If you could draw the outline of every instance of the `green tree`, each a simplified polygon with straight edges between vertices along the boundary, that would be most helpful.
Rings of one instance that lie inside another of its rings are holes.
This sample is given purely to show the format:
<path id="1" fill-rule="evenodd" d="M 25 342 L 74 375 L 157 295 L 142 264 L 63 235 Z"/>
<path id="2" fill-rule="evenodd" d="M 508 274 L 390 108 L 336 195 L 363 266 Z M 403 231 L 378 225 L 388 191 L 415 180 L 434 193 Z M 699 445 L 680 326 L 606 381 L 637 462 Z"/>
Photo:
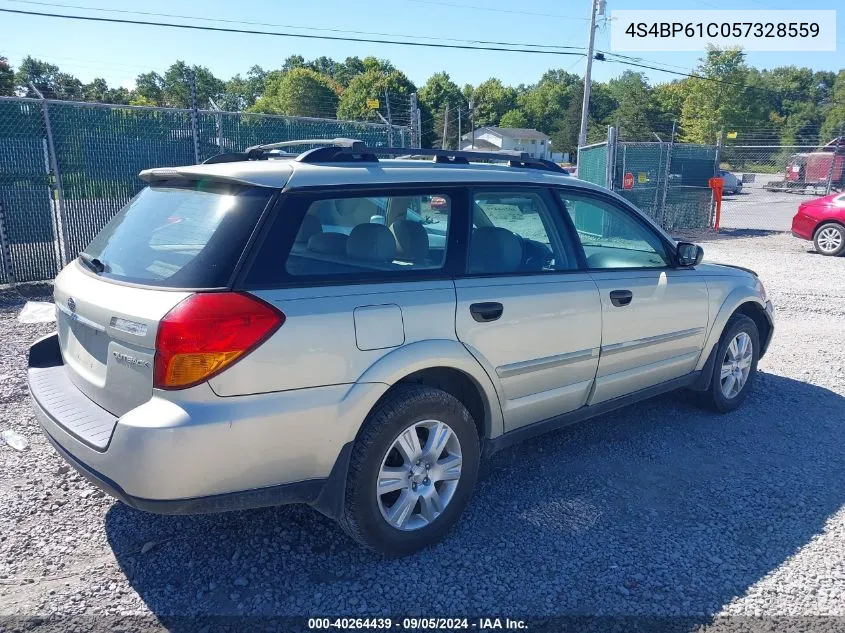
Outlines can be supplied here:
<path id="1" fill-rule="evenodd" d="M 72 100 L 81 100 L 83 95 L 82 84 L 80 80 L 70 74 L 64 73 L 55 65 L 27 56 L 21 64 L 15 76 L 15 83 L 30 97 L 37 97 L 36 93 L 31 89 L 30 84 L 34 85 L 45 98 Z"/>
<path id="2" fill-rule="evenodd" d="M 626 141 L 647 141 L 654 140 L 653 135 L 657 118 L 651 89 L 644 74 L 626 70 L 620 77 L 612 79 L 607 83 L 607 90 L 616 105 L 613 111 L 604 122 L 609 125 L 614 125 L 618 123 L 618 139 Z"/>
<path id="3" fill-rule="evenodd" d="M 392 101 L 407 101 L 409 95 L 417 90 L 414 85 L 401 71 L 393 71 L 386 73 L 375 69 L 371 69 L 353 78 L 341 95 L 337 113 L 338 118 L 348 120 L 371 121 L 381 122 L 381 119 L 375 111 L 367 106 L 367 100 L 379 100 L 379 106 L 378 112 L 386 118 L 386 105 L 384 101 L 385 87 Z M 421 118 L 425 120 L 429 117 L 427 108 L 420 104 Z"/>
<path id="4" fill-rule="evenodd" d="M 229 111 L 240 111 L 250 108 L 264 92 L 266 83 L 269 78 L 279 76 L 279 70 L 269 73 L 260 66 L 254 65 L 248 71 L 246 77 L 237 74 L 225 82 L 223 95 L 216 102 L 221 109 Z"/>
<path id="5" fill-rule="evenodd" d="M 501 118 L 499 124 L 500 127 L 509 128 L 525 128 L 529 126 L 528 118 L 526 116 L 521 110 L 515 109 L 506 112 Z"/>
<path id="6" fill-rule="evenodd" d="M 156 72 L 152 71 L 151 72 L 139 74 L 136 78 L 136 87 L 132 95 L 131 104 L 135 105 L 164 106 L 164 78 Z"/>
<path id="7" fill-rule="evenodd" d="M 250 109 L 250 111 L 294 116 L 333 117 L 337 109 L 339 88 L 331 79 L 308 68 L 299 67 L 269 81 L 263 94 Z"/>
<path id="8" fill-rule="evenodd" d="M 503 85 L 499 79 L 492 78 L 483 82 L 473 89 L 471 95 L 474 113 L 474 124 L 476 128 L 487 126 L 497 126 L 504 113 L 517 107 L 517 93 L 514 88 Z"/>
<path id="9" fill-rule="evenodd" d="M 820 133 L 820 142 L 825 143 L 845 132 L 842 131 L 845 124 L 845 69 L 838 71 L 832 90 L 832 104 L 825 116 L 824 121 Z"/>
<path id="10" fill-rule="evenodd" d="M 107 102 L 110 90 L 106 80 L 102 78 L 96 78 L 89 83 L 83 86 L 83 97 L 85 101 L 94 102 L 99 102 L 103 103 Z"/>
<path id="11" fill-rule="evenodd" d="M 578 89 L 581 80 L 576 76 L 562 70 L 551 70 L 546 72 L 538 83 L 523 90 L 518 99 L 519 110 L 523 112 L 527 120 L 527 125 L 551 135 L 559 128 L 573 95 Z"/>
<path id="12" fill-rule="evenodd" d="M 8 62 L 7 58 L 0 56 L 0 96 L 13 96 L 15 89 L 15 74 L 13 69 Z"/>
<path id="13" fill-rule="evenodd" d="M 461 108 L 462 112 L 466 112 L 466 103 L 460 89 L 450 78 L 446 72 L 438 72 L 431 76 L 420 90 L 418 95 L 420 104 L 434 115 L 425 121 L 423 127 L 423 145 L 441 147 L 442 143 L 445 110 L 448 104 L 450 111 L 446 146 L 452 148 L 457 148 L 459 144 L 456 108 Z M 468 120 L 466 127 L 468 132 L 469 124 Z"/>
<path id="14" fill-rule="evenodd" d="M 300 68 L 306 66 L 306 61 L 304 57 L 300 55 L 292 55 L 286 58 L 281 69 L 281 72 L 285 73 L 290 71 L 296 68 Z"/>
<path id="15" fill-rule="evenodd" d="M 683 79 L 657 85 L 652 89 L 652 99 L 656 117 L 658 118 L 659 126 L 663 129 L 671 127 L 672 122 L 679 122 L 684 102 L 686 99 L 686 93 L 693 80 Z"/>
<path id="16" fill-rule="evenodd" d="M 210 98 L 217 100 L 223 93 L 225 89 L 224 82 L 213 75 L 208 68 L 200 66 L 189 66 L 184 62 L 179 60 L 168 68 L 164 75 L 163 94 L 165 105 L 172 107 L 188 108 L 192 106 L 191 97 L 191 76 L 195 73 L 196 83 L 196 103 L 199 108 L 208 108 Z"/>
<path id="17" fill-rule="evenodd" d="M 740 49 L 729 49 L 723 50 L 710 47 L 697 69 L 698 78 L 692 79 L 683 104 L 681 116 L 682 140 L 697 143 L 715 143 L 720 130 L 733 130 L 747 128 L 757 92 L 746 85 L 749 73 L 744 54 Z"/>

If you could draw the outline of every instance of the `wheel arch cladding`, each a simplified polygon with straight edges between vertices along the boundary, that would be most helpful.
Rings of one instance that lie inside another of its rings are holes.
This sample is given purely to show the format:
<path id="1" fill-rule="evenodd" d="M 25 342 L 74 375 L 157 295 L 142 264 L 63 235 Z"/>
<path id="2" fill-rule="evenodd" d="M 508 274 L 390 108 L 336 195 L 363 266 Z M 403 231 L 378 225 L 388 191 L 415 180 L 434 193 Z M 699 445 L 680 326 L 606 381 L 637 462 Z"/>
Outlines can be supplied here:
<path id="1" fill-rule="evenodd" d="M 490 377 L 480 363 L 458 341 L 436 340 L 403 345 L 380 359 L 359 378 L 359 382 L 380 382 L 391 386 L 373 405 L 369 411 L 374 411 L 398 384 L 409 383 L 422 384 L 443 390 L 458 399 L 470 412 L 482 438 L 487 439 L 500 435 L 503 431 L 503 419 L 498 394 Z"/>
<path id="2" fill-rule="evenodd" d="M 761 346 L 758 358 L 762 358 L 767 349 L 772 327 L 765 313 L 765 309 L 760 304 L 755 301 L 746 301 L 736 308 L 733 314 L 742 314 L 752 319 L 757 327 Z"/>

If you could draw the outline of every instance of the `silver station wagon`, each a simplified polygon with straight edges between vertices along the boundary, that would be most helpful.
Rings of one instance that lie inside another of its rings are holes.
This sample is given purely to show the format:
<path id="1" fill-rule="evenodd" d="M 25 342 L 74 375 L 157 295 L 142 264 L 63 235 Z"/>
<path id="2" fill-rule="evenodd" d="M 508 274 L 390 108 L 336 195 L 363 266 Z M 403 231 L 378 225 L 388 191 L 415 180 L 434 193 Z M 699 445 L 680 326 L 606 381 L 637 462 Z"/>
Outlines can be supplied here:
<path id="1" fill-rule="evenodd" d="M 129 506 L 160 513 L 200 513 L 301 502 L 335 519 L 358 543 L 388 554 L 410 553 L 442 539 L 468 504 L 483 456 L 518 441 L 679 387 L 693 390 L 716 411 L 729 412 L 745 400 L 773 332 L 773 308 L 754 272 L 734 266 L 703 264 L 701 247 L 674 240 L 617 194 L 570 177 L 558 166 L 523 154 L 371 148 L 358 141 L 336 139 L 293 157 L 273 152 L 292 143 L 258 146 L 244 153 L 220 155 L 203 165 L 146 170 L 139 175 L 148 184 L 55 279 L 58 332 L 34 343 L 29 354 L 29 384 L 37 417 L 59 454 L 94 483 Z"/>

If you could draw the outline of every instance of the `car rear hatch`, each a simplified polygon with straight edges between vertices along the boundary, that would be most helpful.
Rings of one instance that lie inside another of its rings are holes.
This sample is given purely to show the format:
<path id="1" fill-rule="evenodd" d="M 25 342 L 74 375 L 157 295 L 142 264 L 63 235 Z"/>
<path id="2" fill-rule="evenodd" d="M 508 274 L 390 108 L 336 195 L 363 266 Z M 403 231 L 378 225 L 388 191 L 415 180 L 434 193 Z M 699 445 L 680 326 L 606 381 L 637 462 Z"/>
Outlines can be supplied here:
<path id="1" fill-rule="evenodd" d="M 197 292 L 220 290 L 229 286 L 246 246 L 276 190 L 212 180 L 154 182 L 128 203 L 77 258 L 60 273 L 54 287 L 60 349 L 67 377 L 87 398 L 117 417 L 149 400 L 153 393 L 157 330 L 162 319 L 181 302 Z"/>

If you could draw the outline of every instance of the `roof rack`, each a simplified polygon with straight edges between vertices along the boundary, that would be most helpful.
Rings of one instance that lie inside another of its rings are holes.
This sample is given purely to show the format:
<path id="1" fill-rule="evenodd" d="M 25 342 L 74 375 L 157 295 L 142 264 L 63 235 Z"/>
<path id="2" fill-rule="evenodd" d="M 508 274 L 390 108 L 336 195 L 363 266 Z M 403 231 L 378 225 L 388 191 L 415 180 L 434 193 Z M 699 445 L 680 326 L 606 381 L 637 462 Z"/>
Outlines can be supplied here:
<path id="1" fill-rule="evenodd" d="M 378 162 L 378 156 L 398 156 L 410 158 L 432 157 L 435 164 L 469 164 L 470 160 L 507 162 L 509 166 L 538 169 L 569 175 L 567 171 L 552 161 L 536 158 L 525 152 L 504 150 L 500 151 L 483 151 L 393 147 L 369 147 L 361 140 L 342 138 L 333 139 L 310 139 L 286 141 L 249 147 L 242 153 L 221 154 L 206 160 L 205 164 L 251 160 L 266 160 L 270 151 L 290 147 L 305 145 L 320 145 L 295 156 L 294 160 L 305 163 L 350 162 Z"/>
<path id="2" fill-rule="evenodd" d="M 293 147 L 305 145 L 319 145 L 321 149 L 326 147 L 343 149 L 352 152 L 356 150 L 361 150 L 366 148 L 365 144 L 360 140 L 344 138 L 335 138 L 333 139 L 303 139 L 256 145 L 249 147 L 243 152 L 222 153 L 211 157 L 203 162 L 203 164 L 210 164 L 245 161 L 250 160 L 266 160 L 272 156 L 271 152 L 289 147 Z M 294 158 L 302 155 L 298 153 L 279 152 L 277 156 Z"/>

